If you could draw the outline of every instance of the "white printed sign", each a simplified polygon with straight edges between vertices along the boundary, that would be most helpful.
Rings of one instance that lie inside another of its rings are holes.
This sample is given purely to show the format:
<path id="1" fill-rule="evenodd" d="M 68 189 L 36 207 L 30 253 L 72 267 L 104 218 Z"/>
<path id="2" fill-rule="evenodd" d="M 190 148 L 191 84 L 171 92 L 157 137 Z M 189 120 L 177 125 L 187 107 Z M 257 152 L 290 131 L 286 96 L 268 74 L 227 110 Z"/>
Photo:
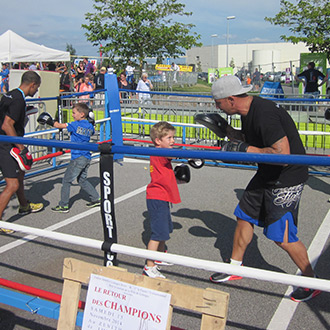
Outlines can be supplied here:
<path id="1" fill-rule="evenodd" d="M 82 327 L 82 330 L 155 330 L 165 330 L 167 321 L 170 303 L 171 295 L 169 294 L 137 286 L 97 275 L 91 273 L 91 277 L 88 289 Z"/>

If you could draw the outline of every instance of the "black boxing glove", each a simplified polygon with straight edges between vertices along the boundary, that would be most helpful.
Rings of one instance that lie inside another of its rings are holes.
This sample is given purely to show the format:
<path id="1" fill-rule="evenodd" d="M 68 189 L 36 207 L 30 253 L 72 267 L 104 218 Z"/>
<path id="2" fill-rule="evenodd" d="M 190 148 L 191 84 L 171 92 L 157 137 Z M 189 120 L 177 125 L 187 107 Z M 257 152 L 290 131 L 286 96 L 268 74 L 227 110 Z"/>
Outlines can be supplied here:
<path id="1" fill-rule="evenodd" d="M 242 141 L 223 141 L 221 147 L 221 151 L 238 152 L 247 152 L 247 149 L 249 146 L 250 145 Z"/>
<path id="2" fill-rule="evenodd" d="M 220 114 L 216 113 L 213 113 L 209 114 L 197 114 L 195 117 L 195 121 L 203 125 L 209 129 L 217 135 L 218 137 L 223 138 L 227 136 L 227 131 L 228 123 Z"/>
<path id="3" fill-rule="evenodd" d="M 21 151 L 16 147 L 15 147 L 11 149 L 10 154 L 17 162 L 19 166 L 22 171 L 26 171 L 31 169 L 33 163 L 33 159 L 32 156 L 29 151 L 26 147 Z"/>
<path id="4" fill-rule="evenodd" d="M 203 167 L 205 163 L 206 162 L 202 159 L 188 159 L 188 164 L 192 167 L 196 169 L 199 169 Z"/>
<path id="5" fill-rule="evenodd" d="M 91 109 L 89 112 L 89 114 L 87 118 L 88 122 L 92 124 L 94 127 L 95 123 L 95 118 L 94 113 Z"/>
<path id="6" fill-rule="evenodd" d="M 190 174 L 190 170 L 188 166 L 184 164 L 180 164 L 182 165 L 177 165 L 174 169 L 175 176 L 177 180 L 178 183 L 188 183 L 190 180 L 191 176 Z"/>
<path id="7" fill-rule="evenodd" d="M 51 115 L 47 112 L 44 112 L 42 113 L 38 116 L 37 121 L 39 124 L 44 125 L 46 124 L 50 126 L 54 126 L 54 121 Z"/>

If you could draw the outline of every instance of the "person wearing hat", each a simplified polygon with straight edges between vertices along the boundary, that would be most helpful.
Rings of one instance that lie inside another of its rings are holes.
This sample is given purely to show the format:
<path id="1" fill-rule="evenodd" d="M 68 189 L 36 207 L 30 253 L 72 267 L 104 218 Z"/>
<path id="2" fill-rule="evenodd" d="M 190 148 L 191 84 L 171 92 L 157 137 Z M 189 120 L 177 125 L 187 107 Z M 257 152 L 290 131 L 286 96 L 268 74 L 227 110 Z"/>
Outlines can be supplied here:
<path id="1" fill-rule="evenodd" d="M 256 173 L 249 183 L 234 212 L 237 220 L 230 263 L 236 265 L 242 265 L 243 257 L 248 246 L 252 239 L 255 225 L 264 228 L 264 235 L 289 254 L 291 258 L 301 271 L 303 276 L 314 277 L 315 275 L 309 260 L 306 248 L 297 236 L 298 214 L 299 203 L 305 182 L 308 177 L 308 167 L 304 165 L 285 164 L 281 165 L 259 163 Z M 223 76 L 212 85 L 212 94 L 217 108 L 222 110 L 228 115 L 240 114 L 242 127 L 241 131 L 236 130 L 229 125 L 226 131 L 229 141 L 223 142 L 222 151 L 232 151 L 256 153 L 279 154 L 287 155 L 292 154 L 305 154 L 305 150 L 294 122 L 286 110 L 272 101 L 247 94 L 252 88 L 251 84 L 244 87 L 237 76 Z M 308 300 L 316 296 L 321 291 L 298 287 L 291 295 L 291 299 L 298 302 Z M 211 281 L 217 283 L 241 278 L 242 277 L 221 273 L 216 273 L 209 277 Z"/>

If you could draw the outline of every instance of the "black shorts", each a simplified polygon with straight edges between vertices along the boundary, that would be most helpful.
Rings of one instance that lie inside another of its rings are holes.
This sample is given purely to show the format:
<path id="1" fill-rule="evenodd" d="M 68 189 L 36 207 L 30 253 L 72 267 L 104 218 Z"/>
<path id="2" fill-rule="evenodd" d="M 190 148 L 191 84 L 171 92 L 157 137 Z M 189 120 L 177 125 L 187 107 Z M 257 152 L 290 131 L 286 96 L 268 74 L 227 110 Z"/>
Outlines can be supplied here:
<path id="1" fill-rule="evenodd" d="M 0 144 L 0 160 L 1 158 L 0 167 L 1 171 L 4 178 L 18 178 L 19 172 L 19 168 L 18 164 L 14 158 L 10 155 L 10 151 L 13 145 L 9 144 Z"/>
<path id="2" fill-rule="evenodd" d="M 264 233 L 267 238 L 277 242 L 283 242 L 284 234 L 287 222 L 288 222 L 288 242 L 295 242 L 299 240 L 297 236 L 298 214 L 299 204 L 304 185 L 303 183 L 293 186 L 281 188 L 274 186 L 264 186 L 256 175 L 248 185 L 234 213 L 238 218 L 264 228 Z"/>

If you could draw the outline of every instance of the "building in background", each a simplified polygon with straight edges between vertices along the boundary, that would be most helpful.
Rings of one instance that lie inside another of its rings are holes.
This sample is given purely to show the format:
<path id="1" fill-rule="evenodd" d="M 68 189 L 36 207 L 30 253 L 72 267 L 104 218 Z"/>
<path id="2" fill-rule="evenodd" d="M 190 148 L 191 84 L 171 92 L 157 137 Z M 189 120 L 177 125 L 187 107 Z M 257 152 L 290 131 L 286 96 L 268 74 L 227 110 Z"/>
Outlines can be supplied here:
<path id="1" fill-rule="evenodd" d="M 282 42 L 284 43 L 257 43 L 235 44 L 229 44 L 228 50 L 229 56 L 229 66 L 232 62 L 234 65 L 234 73 L 239 71 L 246 70 L 250 72 L 254 72 L 256 67 L 261 73 L 284 71 L 291 66 L 293 74 L 295 74 L 300 65 L 300 53 L 308 53 L 309 51 L 304 43 L 295 44 Z M 220 45 L 216 45 L 192 48 L 186 52 L 186 61 L 187 65 L 193 65 L 201 67 L 202 72 L 208 72 L 208 68 L 213 68 L 226 67 L 226 49 L 227 45 L 222 44 Z"/>

